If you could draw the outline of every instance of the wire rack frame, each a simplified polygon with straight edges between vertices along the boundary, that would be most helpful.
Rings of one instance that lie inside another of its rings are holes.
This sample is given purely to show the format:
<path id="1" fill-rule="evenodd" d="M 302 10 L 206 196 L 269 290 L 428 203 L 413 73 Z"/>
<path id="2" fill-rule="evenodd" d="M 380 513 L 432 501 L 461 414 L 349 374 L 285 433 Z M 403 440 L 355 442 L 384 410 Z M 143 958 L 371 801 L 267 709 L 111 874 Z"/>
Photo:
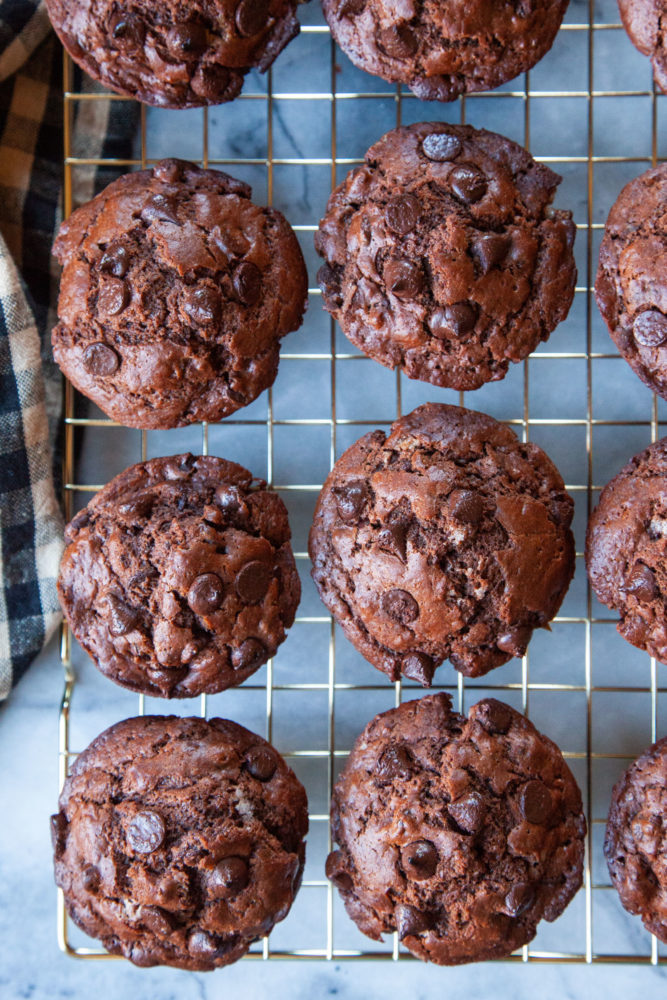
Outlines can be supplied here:
<path id="1" fill-rule="evenodd" d="M 595 272 L 593 235 L 604 226 L 593 221 L 594 165 L 601 163 L 637 163 L 637 173 L 658 162 L 657 121 L 657 93 L 653 90 L 594 90 L 594 41 L 599 32 L 623 30 L 617 21 L 595 21 L 595 0 L 588 0 L 588 20 L 564 24 L 560 31 L 586 34 L 588 88 L 575 90 L 532 90 L 529 73 L 523 74 L 521 88 L 469 95 L 460 100 L 461 122 L 466 122 L 466 108 L 471 101 L 519 98 L 523 103 L 525 146 L 530 150 L 531 102 L 544 98 L 579 98 L 587 100 L 588 140 L 587 156 L 537 156 L 543 162 L 553 164 L 587 164 L 587 221 L 578 224 L 578 242 L 586 241 L 585 273 L 574 294 L 585 299 L 586 351 L 540 352 L 523 363 L 522 416 L 505 420 L 527 442 L 531 426 L 585 427 L 587 463 L 587 481 L 566 484 L 569 492 L 585 494 L 587 514 L 592 510 L 594 492 L 602 487 L 593 480 L 593 433 L 595 426 L 649 427 L 651 442 L 659 438 L 658 400 L 653 396 L 648 420 L 604 420 L 593 417 L 592 361 L 618 357 L 617 353 L 593 351 L 592 337 L 593 283 Z M 554 623 L 577 623 L 585 628 L 585 680 L 583 684 L 535 683 L 530 677 L 530 648 L 523 658 L 520 681 L 506 684 L 484 683 L 485 691 L 519 694 L 523 711 L 529 715 L 531 692 L 578 692 L 586 696 L 586 751 L 564 753 L 567 758 L 584 761 L 588 827 L 583 892 L 585 899 L 585 933 L 580 947 L 571 951 L 538 950 L 526 945 L 504 961 L 526 963 L 630 963 L 655 966 L 666 964 L 655 937 L 646 937 L 650 944 L 646 953 L 601 953 L 594 951 L 593 894 L 612 891 L 610 885 L 594 881 L 591 861 L 594 832 L 606 819 L 592 814 L 592 762 L 626 756 L 593 751 L 593 695 L 598 692 L 621 693 L 628 691 L 650 695 L 651 740 L 658 738 L 658 697 L 667 689 L 659 685 L 655 659 L 650 660 L 650 685 L 641 687 L 603 686 L 593 684 L 591 626 L 611 623 L 614 619 L 594 616 L 591 590 L 587 583 L 585 616 L 557 616 Z M 266 169 L 268 204 L 272 203 L 274 166 L 329 166 L 332 188 L 337 184 L 337 167 L 354 165 L 363 161 L 337 156 L 337 111 L 342 102 L 363 98 L 394 102 L 396 125 L 401 125 L 404 93 L 399 86 L 394 92 L 346 92 L 337 88 L 336 48 L 330 41 L 330 91 L 319 93 L 274 92 L 272 70 L 268 70 L 267 93 L 242 95 L 238 101 L 260 101 L 266 104 L 267 152 L 266 158 L 216 158 L 209 156 L 208 109 L 203 109 L 202 166 L 260 165 Z M 329 428 L 329 466 L 336 460 L 338 429 L 345 426 L 374 427 L 377 421 L 342 418 L 336 412 L 337 362 L 363 360 L 365 355 L 337 349 L 335 323 L 330 321 L 329 350 L 304 354 L 281 351 L 281 360 L 329 362 L 332 410 L 329 419 L 279 419 L 274 416 L 273 393 L 268 389 L 267 420 L 251 420 L 238 416 L 225 420 L 225 426 L 265 425 L 267 450 L 266 480 L 270 488 L 280 491 L 318 492 L 322 483 L 274 483 L 274 428 L 287 425 L 306 426 L 321 425 Z M 267 664 L 265 736 L 272 741 L 274 692 L 324 690 L 328 704 L 327 749 L 323 750 L 278 747 L 289 762 L 300 757 L 327 758 L 327 801 L 331 796 L 336 765 L 349 751 L 335 746 L 335 693 L 369 690 L 369 685 L 344 684 L 336 679 L 336 636 L 333 619 L 322 611 L 322 616 L 297 616 L 294 629 L 303 624 L 329 624 L 328 676 L 325 684 L 276 684 L 272 660 Z M 642 97 L 650 99 L 651 154 L 647 157 L 596 155 L 594 148 L 594 99 L 600 97 Z M 274 156 L 273 110 L 280 100 L 306 100 L 321 101 L 329 110 L 332 131 L 329 158 L 282 158 Z M 531 366 L 552 358 L 586 360 L 586 417 L 531 417 L 529 389 Z M 87 164 L 137 168 L 156 162 L 147 156 L 146 107 L 140 108 L 141 150 L 139 159 L 86 159 L 73 156 L 73 119 L 76 102 L 129 99 L 105 92 L 85 93 L 73 90 L 73 63 L 64 54 L 64 215 L 69 215 L 73 207 L 73 169 Z M 334 889 L 323 877 L 304 881 L 302 891 L 315 887 L 326 891 L 326 948 L 281 950 L 272 948 L 269 936 L 244 959 L 412 960 L 393 934 L 390 947 L 383 950 L 343 949 L 334 947 Z M 77 482 L 74 443 L 75 428 L 120 426 L 110 420 L 75 416 L 75 390 L 65 383 L 64 509 L 68 519 L 73 515 L 75 494 L 91 494 L 104 485 Z M 71 661 L 71 634 L 65 625 L 61 634 L 61 657 L 65 681 L 59 716 L 59 782 L 61 786 L 79 749 L 70 748 L 70 723 L 76 678 Z M 93 960 L 117 960 L 101 948 L 74 944 L 62 894 L 58 889 L 57 929 L 59 949 L 74 958 Z M 462 712 L 470 690 L 461 674 L 453 684 L 434 684 L 434 690 L 450 690 Z M 147 434 L 138 431 L 137 461 L 147 458 Z M 201 453 L 209 453 L 209 426 L 201 424 Z M 401 378 L 396 372 L 396 417 L 402 414 Z M 301 32 L 329 34 L 327 26 L 308 25 Z M 400 680 L 394 686 L 394 702 L 397 706 L 405 693 Z M 311 824 L 328 823 L 328 814 L 310 813 Z M 299 232 L 315 232 L 317 219 L 311 224 L 292 227 Z M 475 406 L 474 395 L 459 393 L 460 403 Z M 207 716 L 207 696 L 199 700 L 200 715 Z M 138 714 L 144 713 L 144 697 L 138 696 Z M 307 552 L 294 553 L 300 563 L 308 560 Z M 310 298 L 318 300 L 319 288 L 309 288 Z M 578 573 L 584 553 L 577 551 Z M 260 686 L 246 683 L 246 691 Z"/>

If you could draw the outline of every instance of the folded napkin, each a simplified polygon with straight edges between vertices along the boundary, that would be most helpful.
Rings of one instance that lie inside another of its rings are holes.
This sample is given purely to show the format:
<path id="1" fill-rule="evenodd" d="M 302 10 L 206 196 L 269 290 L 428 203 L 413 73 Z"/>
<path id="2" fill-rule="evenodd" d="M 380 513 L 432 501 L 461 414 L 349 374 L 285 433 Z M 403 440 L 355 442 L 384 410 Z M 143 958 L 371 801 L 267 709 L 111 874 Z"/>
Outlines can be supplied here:
<path id="1" fill-rule="evenodd" d="M 62 548 L 62 517 L 57 498 L 61 455 L 59 427 L 62 407 L 62 380 L 51 358 L 50 341 L 58 289 L 57 268 L 49 252 L 62 215 L 63 142 L 62 49 L 50 29 L 44 3 L 37 0 L 0 0 L 0 699 L 5 698 L 59 624 L 60 612 L 55 585 Z M 78 156 L 93 159 L 129 158 L 137 121 L 137 106 L 132 102 L 106 100 L 76 102 L 73 142 Z M 73 181 L 75 203 L 89 199 L 119 172 L 93 166 L 75 169 Z M 93 90 L 95 86 L 76 70 L 75 90 Z"/>

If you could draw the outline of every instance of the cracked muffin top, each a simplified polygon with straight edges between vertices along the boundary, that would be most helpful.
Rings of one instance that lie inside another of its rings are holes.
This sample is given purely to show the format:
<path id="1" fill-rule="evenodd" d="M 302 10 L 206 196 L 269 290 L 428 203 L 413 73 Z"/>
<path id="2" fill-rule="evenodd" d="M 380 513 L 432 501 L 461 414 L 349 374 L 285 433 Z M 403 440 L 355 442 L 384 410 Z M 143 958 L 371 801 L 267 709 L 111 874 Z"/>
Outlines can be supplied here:
<path id="1" fill-rule="evenodd" d="M 395 681 L 402 675 L 429 686 L 436 667 L 447 658 L 465 676 L 478 676 L 524 653 L 534 628 L 546 626 L 560 606 L 574 571 L 574 544 L 570 526 L 574 505 L 555 466 L 536 444 L 521 444 L 512 430 L 484 414 L 445 404 L 425 404 L 394 423 L 388 436 L 379 430 L 366 435 L 344 453 L 332 470 L 319 497 L 309 541 L 314 580 L 321 597 L 356 648 L 375 666 Z"/>
<path id="2" fill-rule="evenodd" d="M 158 4 L 136 0 L 46 0 L 51 23 L 69 54 L 88 74 L 106 87 L 151 105 L 173 108 L 185 108 L 219 104 L 232 100 L 240 93 L 246 75 L 253 66 L 264 72 L 299 30 L 296 14 L 297 0 L 188 0 L 163 0 Z"/>
<path id="3" fill-rule="evenodd" d="M 63 268 L 58 305 L 58 323 L 51 334 L 55 360 L 72 383 L 112 418 L 129 427 L 168 428 L 204 420 L 217 421 L 251 402 L 276 379 L 281 337 L 300 326 L 307 300 L 307 276 L 302 254 L 292 229 L 280 212 L 251 203 L 251 188 L 223 173 L 176 160 L 162 160 L 151 170 L 124 175 L 74 212 L 61 226 L 53 251 Z"/>
<path id="4" fill-rule="evenodd" d="M 663 0 L 618 0 L 619 9 L 624 27 L 633 44 L 644 55 L 650 57 L 655 81 L 657 85 L 663 92 L 667 92 L 667 51 L 665 45 L 664 23 L 667 12 L 667 3 Z"/>
<path id="5" fill-rule="evenodd" d="M 566 318 L 573 299 L 576 277 L 573 247 L 575 231 L 571 213 L 550 208 L 561 178 L 515 143 L 495 133 L 445 123 L 427 122 L 391 130 L 367 151 L 364 165 L 354 169 L 332 194 L 314 242 L 325 263 L 318 273 L 325 308 L 334 316 L 351 342 L 385 366 L 402 369 L 410 378 L 468 391 L 505 376 L 511 362 L 523 361 Z"/>
<path id="6" fill-rule="evenodd" d="M 58 583 L 59 598 L 72 632 L 103 674 L 125 687 L 154 696 L 187 697 L 216 692 L 241 683 L 277 651 L 293 621 L 300 597 L 300 583 L 291 547 L 287 511 L 281 499 L 240 466 L 217 457 L 184 455 L 150 460 L 131 467 L 110 481 L 68 525 Z"/>
<path id="7" fill-rule="evenodd" d="M 333 838 L 340 847 L 328 856 L 326 872 L 340 891 L 349 915 L 364 933 L 376 940 L 394 931 L 415 956 L 443 966 L 506 956 L 534 938 L 539 920 L 556 920 L 582 885 L 585 827 L 580 791 L 558 747 L 515 710 L 494 699 L 486 699 L 471 708 L 467 718 L 452 711 L 450 695 L 442 693 L 405 703 L 374 718 L 359 737 L 334 790 L 331 817 Z"/>
<path id="8" fill-rule="evenodd" d="M 100 735 L 77 759 L 61 793 L 58 813 L 51 818 L 56 884 L 63 890 L 67 909 L 75 923 L 114 954 L 121 954 L 140 967 L 162 964 L 193 970 L 208 970 L 237 961 L 257 938 L 265 935 L 287 915 L 300 884 L 305 856 L 304 838 L 308 828 L 306 791 L 270 743 L 233 722 L 217 719 L 147 716 L 119 722 Z"/>
<path id="9" fill-rule="evenodd" d="M 567 8 L 568 0 L 449 0 L 445 3 L 429 0 L 419 3 L 414 0 L 323 0 L 324 13 L 336 42 L 356 66 L 387 81 L 406 84 L 422 100 L 450 101 L 465 93 L 492 89 L 533 67 L 551 48 Z"/>

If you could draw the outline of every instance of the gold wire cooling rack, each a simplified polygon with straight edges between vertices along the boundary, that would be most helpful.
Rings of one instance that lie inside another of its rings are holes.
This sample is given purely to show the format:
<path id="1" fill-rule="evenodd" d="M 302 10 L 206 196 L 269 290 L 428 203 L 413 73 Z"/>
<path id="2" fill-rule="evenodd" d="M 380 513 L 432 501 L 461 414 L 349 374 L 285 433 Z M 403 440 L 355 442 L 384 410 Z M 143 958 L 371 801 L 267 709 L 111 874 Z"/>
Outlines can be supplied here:
<path id="1" fill-rule="evenodd" d="M 564 915 L 508 961 L 577 963 L 624 962 L 658 965 L 665 961 L 665 949 L 622 911 L 607 878 L 601 846 L 611 785 L 631 759 L 665 730 L 656 663 L 617 639 L 613 621 L 597 606 L 585 581 L 582 530 L 601 486 L 635 451 L 661 436 L 662 404 L 637 382 L 603 335 L 592 292 L 600 234 L 612 196 L 601 208 L 596 201 L 596 186 L 606 170 L 613 173 L 613 197 L 627 179 L 659 161 L 660 98 L 651 83 L 648 61 L 632 63 L 645 89 L 599 89 L 596 81 L 608 82 L 616 60 L 612 37 L 623 47 L 622 59 L 635 58 L 619 23 L 615 0 L 573 0 L 555 47 L 574 55 L 573 70 L 562 83 L 578 82 L 578 89 L 541 88 L 540 66 L 500 90 L 470 96 L 448 106 L 424 105 L 401 88 L 387 89 L 371 77 L 351 76 L 376 89 L 345 89 L 344 59 L 334 46 L 323 20 L 303 26 L 301 39 L 317 35 L 328 62 L 328 90 L 300 92 L 275 87 L 276 68 L 268 73 L 266 91 L 240 96 L 235 106 L 262 105 L 267 155 L 253 158 L 216 156 L 209 128 L 212 109 L 202 111 L 201 155 L 191 155 L 203 165 L 264 170 L 269 205 L 274 199 L 276 170 L 315 167 L 328 171 L 329 189 L 361 158 L 368 142 L 352 158 L 341 155 L 341 126 L 352 103 L 363 101 L 368 115 L 389 113 L 393 120 L 372 135 L 405 121 L 444 117 L 494 128 L 500 102 L 514 102 L 522 128 L 515 139 L 570 178 L 570 195 L 579 192 L 578 236 L 579 280 L 567 335 L 554 337 L 507 378 L 512 400 L 497 413 L 524 438 L 542 442 L 564 471 L 576 469 L 567 485 L 581 514 L 574 596 L 567 599 L 544 646 L 536 636 L 522 661 L 476 683 L 440 668 L 437 688 L 451 691 L 460 711 L 477 695 L 493 692 L 516 705 L 559 741 L 583 789 L 589 827 L 584 887 Z M 391 685 L 362 661 L 344 667 L 351 649 L 320 605 L 302 608 L 289 637 L 302 633 L 307 650 L 315 627 L 325 638 L 318 680 L 285 680 L 272 660 L 261 675 L 266 681 L 241 686 L 261 700 L 266 735 L 303 777 L 312 803 L 309 865 L 298 901 L 309 900 L 294 941 L 277 929 L 247 957 L 263 959 L 411 959 L 395 938 L 377 946 L 356 932 L 323 874 L 324 857 L 330 846 L 327 806 L 334 780 L 356 734 L 379 707 L 373 705 L 340 736 L 339 722 L 354 716 L 352 705 L 381 691 L 384 709 L 420 692 L 401 682 Z M 216 433 L 251 427 L 265 434 L 266 480 L 288 503 L 299 498 L 312 505 L 322 482 L 284 481 L 276 436 L 286 429 L 301 435 L 317 427 L 331 466 L 344 446 L 382 421 L 349 414 L 338 395 L 364 357 L 349 351 L 328 317 L 321 336 L 312 336 L 300 353 L 283 350 L 281 372 L 315 362 L 328 368 L 330 411 L 325 417 L 283 416 L 275 410 L 273 389 L 268 392 L 266 419 L 232 418 L 217 426 Z M 74 92 L 72 62 L 65 56 L 64 143 L 65 215 L 72 211 L 74 171 L 99 164 L 134 169 L 153 163 L 147 141 L 147 108 L 141 107 L 140 155 L 128 160 L 80 159 L 73 146 L 74 113 L 78 102 L 126 99 L 106 93 Z M 302 101 L 330 124 L 330 144 L 326 156 L 277 156 L 274 127 L 279 108 Z M 116 425 L 103 418 L 78 417 L 74 389 L 66 385 L 64 501 L 68 519 L 101 484 L 77 480 L 75 433 L 108 433 Z M 73 669 L 71 635 L 64 627 L 60 647 L 66 682 L 60 710 L 60 783 L 81 746 L 69 747 L 76 677 L 93 666 Z M 58 893 L 58 940 L 63 952 L 82 959 L 111 959 L 96 943 L 78 937 Z M 426 398 L 428 387 L 392 375 L 389 421 Z M 300 695 L 319 698 L 321 724 L 318 746 L 303 746 L 308 730 Z M 577 116 L 583 124 L 583 141 L 565 142 L 560 155 L 548 155 L 551 135 L 556 149 L 558 128 Z M 495 397 L 478 394 L 428 394 L 493 411 Z M 645 123 L 644 138 L 630 151 L 625 136 L 628 115 Z M 322 202 L 306 224 L 294 225 L 306 248 L 324 207 Z M 136 439 L 135 462 L 151 453 L 150 433 L 125 431 Z M 297 534 L 295 554 L 305 579 L 309 566 L 303 538 L 307 523 Z M 235 716 L 232 692 L 215 697 L 214 714 Z M 598 405 L 600 378 L 620 397 L 620 406 Z M 200 450 L 208 454 L 213 425 L 202 424 Z M 197 706 L 202 715 L 211 714 L 213 699 L 203 696 Z M 319 289 L 310 288 L 311 310 L 320 311 Z M 368 361 L 368 380 L 388 373 Z M 142 696 L 126 714 L 145 711 Z M 575 397 L 567 389 L 573 378 L 581 388 Z M 558 370 L 562 390 L 550 391 Z M 610 117 L 608 101 L 614 99 L 619 110 Z M 292 730 L 276 724 L 291 716 Z M 160 702 L 155 711 L 173 709 Z M 540 137 L 535 149 L 536 122 Z"/>

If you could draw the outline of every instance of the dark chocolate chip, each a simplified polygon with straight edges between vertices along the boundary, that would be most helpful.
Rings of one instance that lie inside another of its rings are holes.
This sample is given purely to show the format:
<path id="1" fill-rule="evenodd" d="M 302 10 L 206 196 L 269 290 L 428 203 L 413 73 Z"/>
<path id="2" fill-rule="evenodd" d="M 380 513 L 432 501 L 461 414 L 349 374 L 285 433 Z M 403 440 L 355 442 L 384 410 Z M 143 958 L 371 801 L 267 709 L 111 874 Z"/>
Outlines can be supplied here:
<path id="1" fill-rule="evenodd" d="M 143 519 L 149 515 L 155 502 L 155 498 L 153 494 L 147 493 L 123 502 L 119 504 L 118 509 L 119 513 L 125 517 Z"/>
<path id="2" fill-rule="evenodd" d="M 378 533 L 378 544 L 380 548 L 394 555 L 404 562 L 406 558 L 407 532 L 407 528 L 406 524 L 396 523 L 391 524 L 384 528 Z"/>
<path id="3" fill-rule="evenodd" d="M 634 320 L 633 331 L 635 341 L 642 346 L 649 347 L 661 346 L 667 339 L 667 317 L 657 310 L 651 310 L 640 313 Z"/>
<path id="4" fill-rule="evenodd" d="M 395 233 L 402 236 L 411 232 L 416 226 L 420 217 L 420 203 L 414 195 L 406 194 L 392 198 L 386 205 L 384 215 L 387 226 Z"/>
<path id="5" fill-rule="evenodd" d="M 638 601 L 643 602 L 649 602 L 654 599 L 658 594 L 658 589 L 653 571 L 643 563 L 636 562 L 626 585 L 622 588 L 624 592 L 633 594 Z"/>
<path id="6" fill-rule="evenodd" d="M 233 275 L 233 284 L 236 295 L 240 302 L 248 306 L 254 305 L 260 297 L 262 282 L 262 276 L 260 270 L 252 262 L 244 261 L 237 266 Z"/>
<path id="7" fill-rule="evenodd" d="M 417 840 L 401 848 L 401 859 L 404 871 L 407 877 L 416 880 L 422 880 L 432 877 L 436 872 L 438 861 L 438 853 L 434 844 L 427 840 Z"/>
<path id="8" fill-rule="evenodd" d="M 269 588 L 272 578 L 272 571 L 264 562 L 253 560 L 244 565 L 237 575 L 235 581 L 235 587 L 238 595 L 242 601 L 251 604 L 258 603 L 263 600 Z"/>
<path id="9" fill-rule="evenodd" d="M 536 892 L 535 888 L 531 883 L 523 882 L 519 882 L 510 889 L 505 898 L 505 912 L 512 917 L 518 917 L 528 910 L 534 903 L 536 896 Z"/>
<path id="10" fill-rule="evenodd" d="M 197 929 L 190 933 L 188 940 L 188 950 L 192 954 L 205 959 L 213 959 L 225 951 L 219 947 L 217 938 L 213 935 L 201 929 Z"/>
<path id="11" fill-rule="evenodd" d="M 167 34 L 167 45 L 172 55 L 179 59 L 195 59 L 205 50 L 207 43 L 207 31 L 203 25 L 195 22 L 184 22 L 171 27 Z"/>
<path id="12" fill-rule="evenodd" d="M 432 335 L 439 339 L 446 339 L 463 336 L 473 330 L 477 319 L 477 307 L 467 302 L 460 302 L 437 309 L 430 316 L 428 322 L 429 329 Z"/>
<path id="13" fill-rule="evenodd" d="M 487 190 L 488 184 L 485 175 L 478 168 L 468 165 L 462 165 L 455 168 L 450 175 L 450 180 L 453 190 L 457 197 L 468 204 L 475 203 L 483 197 Z"/>
<path id="14" fill-rule="evenodd" d="M 257 746 L 250 749 L 246 755 L 246 765 L 249 772 L 253 777 L 262 782 L 268 782 L 273 776 L 277 767 L 277 763 L 275 752 L 269 747 L 261 746 Z"/>
<path id="15" fill-rule="evenodd" d="M 476 492 L 468 490 L 454 490 L 450 496 L 448 504 L 449 512 L 454 519 L 460 523 L 465 524 L 471 524 L 475 525 L 479 523 L 484 515 L 485 505 L 481 496 Z"/>
<path id="16" fill-rule="evenodd" d="M 123 278 L 129 269 L 130 261 L 129 253 L 126 248 L 121 245 L 112 243 L 105 250 L 100 260 L 100 270 L 117 278 Z"/>
<path id="17" fill-rule="evenodd" d="M 390 617 L 400 623 L 406 625 L 416 619 L 419 615 L 419 606 L 416 600 L 407 591 L 397 588 L 395 588 L 383 593 L 381 600 L 382 610 Z"/>
<path id="18" fill-rule="evenodd" d="M 119 637 L 127 634 L 135 629 L 138 619 L 138 612 L 133 608 L 129 606 L 115 594 L 108 594 L 106 600 L 109 616 L 108 628 L 111 635 Z"/>
<path id="19" fill-rule="evenodd" d="M 218 64 L 211 65 L 199 65 L 191 83 L 192 90 L 205 100 L 211 102 L 216 102 L 228 88 L 230 81 L 230 74 L 227 68 Z"/>
<path id="20" fill-rule="evenodd" d="M 155 221 L 168 222 L 178 224 L 177 199 L 173 196 L 157 193 L 149 197 L 149 198 L 141 210 L 141 216 L 144 221 L 148 223 Z"/>
<path id="21" fill-rule="evenodd" d="M 363 11 L 366 5 L 366 0 L 342 0 L 337 11 L 339 17 L 349 17 L 358 15 Z"/>
<path id="22" fill-rule="evenodd" d="M 524 785 L 520 794 L 520 807 L 523 815 L 528 822 L 537 825 L 545 825 L 551 816 L 553 806 L 550 792 L 541 780 L 531 780 Z"/>
<path id="23" fill-rule="evenodd" d="M 183 309 L 190 319 L 198 326 L 203 326 L 219 323 L 222 311 L 222 303 L 219 290 L 208 287 L 188 288 L 183 292 Z"/>
<path id="24" fill-rule="evenodd" d="M 407 58 L 416 52 L 419 44 L 417 36 L 412 28 L 404 23 L 398 23 L 386 27 L 378 31 L 376 38 L 379 48 L 392 58 L 401 59 Z"/>
<path id="25" fill-rule="evenodd" d="M 345 862 L 344 857 L 341 851 L 337 850 L 330 853 L 326 859 L 325 868 L 325 875 L 330 880 L 341 890 L 348 891 L 353 888 L 353 881 L 350 875 L 345 869 Z"/>
<path id="26" fill-rule="evenodd" d="M 431 928 L 432 924 L 431 918 L 413 906 L 403 904 L 396 905 L 395 913 L 396 927 L 400 941 L 409 936 L 418 935 Z"/>
<path id="27" fill-rule="evenodd" d="M 67 820 L 64 813 L 60 812 L 50 817 L 50 828 L 52 845 L 56 856 L 60 855 L 64 852 L 65 848 L 68 826 Z"/>
<path id="28" fill-rule="evenodd" d="M 121 279 L 110 276 L 100 282 L 97 300 L 97 306 L 98 312 L 105 316 L 115 316 L 121 313 L 127 306 L 130 300 L 130 293 L 126 282 Z"/>
<path id="29" fill-rule="evenodd" d="M 457 136 L 445 133 L 433 133 L 426 136 L 422 143 L 422 149 L 427 158 L 433 161 L 440 162 L 452 161 L 459 156 L 462 150 L 462 146 L 461 142 Z"/>
<path id="30" fill-rule="evenodd" d="M 224 602 L 224 586 L 220 577 L 214 573 L 205 573 L 196 577 L 189 588 L 187 598 L 188 604 L 194 613 L 198 615 L 208 615 L 218 610 Z"/>
<path id="31" fill-rule="evenodd" d="M 92 893 L 96 892 L 99 887 L 100 881 L 100 872 L 93 864 L 87 864 L 83 869 L 81 878 L 82 884 L 85 890 Z"/>
<path id="32" fill-rule="evenodd" d="M 316 278 L 317 283 L 323 294 L 331 304 L 332 308 L 339 308 L 342 304 L 341 281 L 340 274 L 326 263 L 319 268 Z"/>
<path id="33" fill-rule="evenodd" d="M 507 235 L 495 233 L 488 233 L 476 238 L 472 248 L 473 255 L 476 259 L 481 273 L 485 275 L 502 264 L 508 254 L 512 244 L 511 238 Z"/>
<path id="34" fill-rule="evenodd" d="M 532 635 L 532 629 L 528 626 L 518 626 L 507 630 L 504 634 L 503 632 L 496 641 L 496 646 L 502 651 L 510 654 L 515 657 L 519 657 L 524 655 L 528 644 Z"/>
<path id="35" fill-rule="evenodd" d="M 217 505 L 227 512 L 232 513 L 238 512 L 241 507 L 242 502 L 239 490 L 236 486 L 219 485 L 216 489 L 214 496 L 215 501 Z"/>
<path id="36" fill-rule="evenodd" d="M 172 915 L 160 907 L 156 906 L 141 906 L 141 922 L 150 930 L 154 933 L 162 937 L 168 936 L 174 929 L 176 921 Z"/>
<path id="37" fill-rule="evenodd" d="M 99 342 L 91 344 L 87 347 L 83 354 L 83 364 L 89 374 L 98 377 L 107 377 L 115 373 L 118 369 L 120 364 L 120 360 L 118 355 L 114 349 L 103 343 Z"/>
<path id="38" fill-rule="evenodd" d="M 505 734 L 509 730 L 513 716 L 513 712 L 511 708 L 498 700 L 492 698 L 488 698 L 478 703 L 476 707 L 476 714 L 480 723 L 487 732 L 494 734 Z"/>
<path id="39" fill-rule="evenodd" d="M 420 652 L 413 652 L 406 655 L 402 660 L 401 669 L 402 674 L 407 678 L 418 682 L 424 687 L 430 687 L 435 670 L 435 664 L 431 658 Z"/>
<path id="40" fill-rule="evenodd" d="M 196 462 L 195 457 L 188 453 L 173 458 L 166 463 L 164 467 L 164 472 L 166 480 L 174 480 L 181 481 L 187 479 Z"/>
<path id="41" fill-rule="evenodd" d="M 144 811 L 136 814 L 129 825 L 127 832 L 127 839 L 132 851 L 143 854 L 149 854 L 155 851 L 163 844 L 166 832 L 164 822 L 161 816 L 153 811 Z"/>
<path id="42" fill-rule="evenodd" d="M 377 768 L 377 774 L 380 779 L 408 778 L 411 774 L 414 768 L 414 761 L 410 751 L 404 744 L 390 744 L 382 753 L 378 761 Z"/>
<path id="43" fill-rule="evenodd" d="M 369 496 L 369 490 L 367 485 L 363 480 L 348 482 L 345 486 L 334 488 L 334 493 L 339 514 L 342 520 L 348 523 L 355 521 L 359 518 L 365 506 Z"/>
<path id="44" fill-rule="evenodd" d="M 236 9 L 235 14 L 235 21 L 239 34 L 246 37 L 251 37 L 259 33 L 264 27 L 269 16 L 270 0 L 241 0 Z"/>
<path id="45" fill-rule="evenodd" d="M 208 887 L 211 894 L 214 898 L 232 898 L 237 895 L 247 886 L 249 879 L 249 870 L 247 862 L 243 858 L 236 856 L 230 856 L 219 862 L 214 869 L 208 880 Z"/>
<path id="46" fill-rule="evenodd" d="M 158 180 L 168 183 L 177 183 L 183 180 L 185 163 L 173 158 L 167 158 L 155 164 L 153 168 L 153 176 Z"/>
<path id="47" fill-rule="evenodd" d="M 475 834 L 482 828 L 486 814 L 486 808 L 482 797 L 477 791 L 471 791 L 461 796 L 447 807 L 449 814 L 460 829 L 468 834 Z"/>
<path id="48" fill-rule="evenodd" d="M 109 17 L 108 28 L 111 38 L 125 46 L 142 46 L 145 39 L 146 29 L 142 20 L 135 15 L 128 13 L 116 12 Z"/>
<path id="49" fill-rule="evenodd" d="M 413 299 L 422 291 L 424 284 L 423 273 L 420 266 L 412 261 L 394 258 L 387 261 L 384 266 L 383 275 L 387 289 L 400 299 Z"/>
<path id="50" fill-rule="evenodd" d="M 251 637 L 244 640 L 238 648 L 232 651 L 231 659 L 232 665 L 235 670 L 255 669 L 267 660 L 267 650 L 263 643 L 257 638 Z"/>

